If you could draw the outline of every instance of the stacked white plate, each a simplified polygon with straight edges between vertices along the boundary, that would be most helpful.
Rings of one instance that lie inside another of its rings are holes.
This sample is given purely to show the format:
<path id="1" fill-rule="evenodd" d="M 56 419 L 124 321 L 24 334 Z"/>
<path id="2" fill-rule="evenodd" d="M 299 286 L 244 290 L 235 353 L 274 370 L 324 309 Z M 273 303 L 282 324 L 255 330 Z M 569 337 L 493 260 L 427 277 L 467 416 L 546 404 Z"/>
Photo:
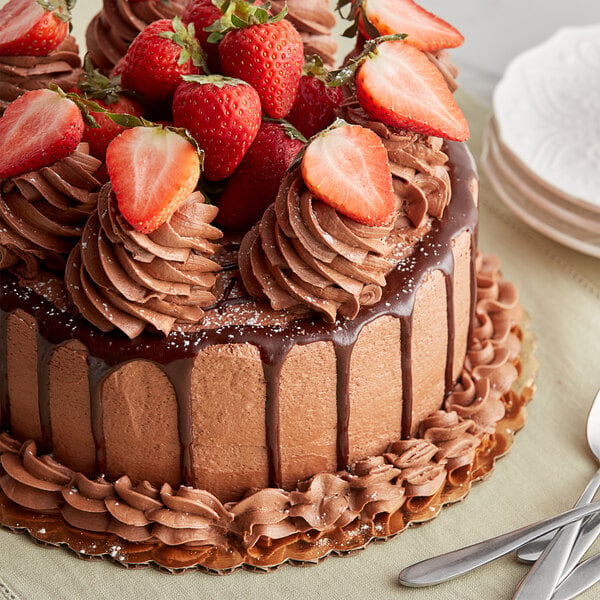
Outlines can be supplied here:
<path id="1" fill-rule="evenodd" d="M 485 172 L 500 197 L 515 214 L 535 230 L 567 246 L 600 258 L 600 25 L 561 30 L 546 42 L 520 55 L 512 61 L 495 91 L 493 104 L 494 114 L 487 128 L 482 161 Z"/>

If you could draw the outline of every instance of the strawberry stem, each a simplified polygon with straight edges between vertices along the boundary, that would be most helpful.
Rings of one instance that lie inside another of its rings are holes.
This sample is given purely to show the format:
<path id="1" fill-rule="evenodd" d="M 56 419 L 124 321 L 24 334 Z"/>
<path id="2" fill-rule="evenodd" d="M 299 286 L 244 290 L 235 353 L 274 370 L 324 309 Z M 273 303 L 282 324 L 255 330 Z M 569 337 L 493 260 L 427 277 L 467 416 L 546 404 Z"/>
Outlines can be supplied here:
<path id="1" fill-rule="evenodd" d="M 45 11 L 53 13 L 57 18 L 66 23 L 71 21 L 71 13 L 76 3 L 76 0 L 36 0 L 37 2 Z"/>
<path id="2" fill-rule="evenodd" d="M 99 70 L 95 68 L 90 56 L 86 54 L 84 60 L 84 70 L 79 79 L 78 83 L 78 87 L 86 99 L 96 99 L 101 100 L 110 105 L 117 103 L 120 95 L 122 95 L 124 91 L 120 83 L 120 76 L 111 79 L 102 74 Z"/>
<path id="3" fill-rule="evenodd" d="M 158 36 L 169 40 L 180 46 L 181 50 L 178 62 L 179 67 L 191 59 L 194 66 L 202 68 L 206 73 L 209 73 L 206 61 L 206 56 L 195 36 L 195 28 L 192 22 L 186 27 L 178 15 L 172 21 L 172 27 L 173 31 L 164 31 L 158 34 Z"/>
<path id="4" fill-rule="evenodd" d="M 319 55 L 315 54 L 305 58 L 302 70 L 302 75 L 315 77 L 325 83 L 329 82 L 332 78 L 331 74 L 324 65 L 323 60 Z"/>
<path id="5" fill-rule="evenodd" d="M 262 5 L 255 5 L 253 2 L 245 0 L 213 0 L 213 2 L 221 11 L 223 16 L 212 24 L 203 30 L 209 33 L 208 42 L 213 43 L 219 43 L 228 32 L 238 29 L 242 29 L 256 25 L 260 25 L 270 23 L 276 23 L 284 19 L 288 12 L 287 3 L 277 15 L 272 16 L 270 13 L 271 3 L 267 2 Z"/>
<path id="6" fill-rule="evenodd" d="M 244 85 L 249 87 L 249 84 L 243 80 L 218 74 L 213 74 L 209 75 L 183 75 L 182 79 L 188 82 L 192 82 L 204 85 L 210 84 L 215 86 L 220 89 L 227 85 L 234 86 Z"/>
<path id="7" fill-rule="evenodd" d="M 262 118 L 262 122 L 269 123 L 276 123 L 281 125 L 285 133 L 290 139 L 302 141 L 305 145 L 308 141 L 305 136 L 290 123 L 284 119 L 277 119 L 264 116 Z"/>
<path id="8" fill-rule="evenodd" d="M 337 70 L 332 72 L 332 79 L 327 83 L 331 87 L 339 87 L 348 84 L 353 79 L 358 68 L 370 57 L 376 55 L 378 46 L 383 42 L 404 40 L 408 35 L 402 33 L 391 35 L 382 36 L 371 40 L 367 40 L 363 50 L 359 56 L 349 61 L 348 64 Z"/>

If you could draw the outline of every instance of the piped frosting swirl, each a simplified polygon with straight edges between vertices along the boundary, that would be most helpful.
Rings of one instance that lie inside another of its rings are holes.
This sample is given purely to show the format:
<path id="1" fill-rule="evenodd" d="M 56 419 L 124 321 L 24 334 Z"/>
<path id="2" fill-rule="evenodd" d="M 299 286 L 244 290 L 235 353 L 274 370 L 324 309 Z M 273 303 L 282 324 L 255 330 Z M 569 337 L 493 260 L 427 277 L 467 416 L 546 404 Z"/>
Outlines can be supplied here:
<path id="1" fill-rule="evenodd" d="M 129 46 L 136 36 L 152 22 L 162 19 L 169 19 L 182 14 L 186 4 L 185 0 L 172 0 L 168 3 L 158 0 L 148 0 L 133 2 L 126 0 L 103 0 L 103 10 L 95 16 L 88 26 L 86 33 L 86 41 L 88 52 L 93 63 L 107 75 L 126 53 Z"/>
<path id="2" fill-rule="evenodd" d="M 349 123 L 363 126 L 372 130 L 380 137 L 388 153 L 388 160 L 393 177 L 393 185 L 401 210 L 416 228 L 423 225 L 428 216 L 440 219 L 451 198 L 451 183 L 447 167 L 448 157 L 442 150 L 443 139 L 437 137 L 421 135 L 417 133 L 390 127 L 369 117 L 354 96 L 346 100 L 341 108 L 341 117 Z"/>
<path id="3" fill-rule="evenodd" d="M 286 18 L 293 24 L 300 34 L 304 45 L 304 53 L 308 56 L 316 54 L 320 56 L 325 64 L 331 67 L 335 65 L 335 56 L 338 45 L 332 33 L 336 23 L 336 19 L 328 0 L 287 0 L 288 14 Z M 280 0 L 276 0 L 272 2 L 274 15 L 280 12 L 287 2 Z"/>
<path id="4" fill-rule="evenodd" d="M 0 268 L 11 268 L 28 277 L 36 273 L 40 262 L 50 269 L 59 271 L 64 269 L 66 257 L 80 238 L 87 219 L 96 208 L 100 182 L 93 176 L 102 163 L 88 153 L 88 144 L 82 143 L 71 155 L 47 167 L 8 179 L 0 183 Z"/>
<path id="5" fill-rule="evenodd" d="M 379 227 L 362 225 L 342 215 L 313 195 L 303 181 L 300 169 L 296 168 L 289 173 L 283 181 L 275 203 L 268 208 L 261 221 L 243 238 L 239 255 L 240 270 L 245 287 L 252 297 L 269 301 L 274 310 L 311 310 L 321 313 L 329 321 L 334 322 L 338 315 L 351 319 L 355 317 L 362 306 L 371 306 L 381 299 L 385 278 L 394 264 L 388 257 L 394 247 L 385 240 L 395 224 Z"/>
<path id="6" fill-rule="evenodd" d="M 98 201 L 98 211 L 91 216 L 85 227 L 81 241 L 70 255 L 65 275 L 67 289 L 75 305 L 86 319 L 103 331 L 118 328 L 131 338 L 138 336 L 149 326 L 167 335 L 176 326 L 197 323 L 204 315 L 202 308 L 212 305 L 216 300 L 212 292 L 219 266 L 210 259 L 217 249 L 215 243 L 223 234 L 210 224 L 218 212 L 216 207 L 206 204 L 201 193 L 193 193 L 171 218 L 154 232 L 146 235 L 137 231 L 119 214 L 116 197 L 108 182 L 101 189 Z"/>
<path id="7" fill-rule="evenodd" d="M 73 37 L 68 35 L 58 47 L 46 56 L 0 56 L 0 115 L 2 115 L 9 104 L 28 91 L 47 88 L 50 83 L 54 83 L 66 91 L 70 90 L 77 84 L 81 71 L 81 62 L 78 45 Z"/>

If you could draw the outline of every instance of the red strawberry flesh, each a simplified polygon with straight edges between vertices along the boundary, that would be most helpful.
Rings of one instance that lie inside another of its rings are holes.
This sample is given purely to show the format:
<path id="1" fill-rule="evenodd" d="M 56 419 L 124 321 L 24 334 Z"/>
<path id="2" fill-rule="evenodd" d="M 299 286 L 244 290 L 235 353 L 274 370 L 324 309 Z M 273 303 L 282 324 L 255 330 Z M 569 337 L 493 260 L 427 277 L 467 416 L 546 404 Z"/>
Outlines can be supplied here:
<path id="1" fill-rule="evenodd" d="M 427 135 L 432 135 L 460 141 L 469 139 L 469 130 L 467 122 L 462 112 L 456 103 L 441 73 L 422 52 L 403 41 L 388 41 L 380 44 L 358 70 L 356 79 L 357 96 L 362 107 L 373 118 L 393 127 L 409 129 Z"/>
<path id="2" fill-rule="evenodd" d="M 406 42 L 425 52 L 434 52 L 446 48 L 452 48 L 460 46 L 464 41 L 464 37 L 452 26 L 440 18 L 424 9 L 412 0 L 368 0 L 365 5 L 367 17 L 371 23 L 375 26 L 381 35 L 390 35 L 400 33 L 407 34 Z"/>
<path id="3" fill-rule="evenodd" d="M 84 128 L 83 120 L 79 109 L 74 102 L 46 89 L 28 92 L 9 105 L 0 121 L 0 180 L 11 177 L 50 165 L 70 155 L 81 141 Z"/>
<path id="4" fill-rule="evenodd" d="M 200 165 L 197 153 L 192 144 L 177 133 L 157 127 L 136 127 L 125 131 L 112 141 L 107 150 L 106 162 L 112 186 L 117 198 L 119 209 L 125 219 L 138 231 L 149 234 L 167 221 L 196 188 L 200 174 Z"/>
<path id="5" fill-rule="evenodd" d="M 303 178 L 307 186 L 313 194 L 346 216 L 363 224 L 375 226 L 390 223 L 393 217 L 396 204 L 386 150 L 377 134 L 370 130 L 357 125 L 346 125 L 331 128 L 313 138 L 307 147 L 301 165 Z"/>
<path id="6" fill-rule="evenodd" d="M 0 11 L 0 55 L 29 55 L 40 56 L 47 55 L 62 42 L 68 32 L 68 24 L 62 21 L 51 11 L 47 11 L 35 0 L 10 0 Z"/>

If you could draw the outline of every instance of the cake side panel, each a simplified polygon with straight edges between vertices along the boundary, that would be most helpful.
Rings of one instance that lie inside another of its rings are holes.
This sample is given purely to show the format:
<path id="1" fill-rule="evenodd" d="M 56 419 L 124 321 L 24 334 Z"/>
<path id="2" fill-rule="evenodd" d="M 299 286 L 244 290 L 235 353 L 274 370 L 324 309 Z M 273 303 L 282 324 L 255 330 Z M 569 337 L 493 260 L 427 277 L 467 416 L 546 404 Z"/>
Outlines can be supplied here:
<path id="1" fill-rule="evenodd" d="M 389 443 L 399 438 L 402 420 L 402 378 L 400 352 L 400 319 L 386 315 L 365 326 L 353 349 L 350 368 L 349 395 L 350 408 L 348 429 L 349 463 L 384 452 Z"/>
<path id="2" fill-rule="evenodd" d="M 467 350 L 470 322 L 472 310 L 471 304 L 472 268 L 472 253 L 474 249 L 472 245 L 472 233 L 465 231 L 456 238 L 453 244 L 453 250 L 455 266 L 454 275 L 454 305 L 455 335 L 454 358 L 452 371 L 453 381 L 457 380 L 463 368 Z"/>
<path id="3" fill-rule="evenodd" d="M 269 464 L 267 444 L 266 409 L 267 388 L 262 360 L 258 348 L 249 344 L 214 345 L 200 352 L 196 358 L 192 374 L 192 445 L 191 449 L 193 477 L 193 486 L 208 490 L 224 501 L 238 499 L 250 487 L 267 487 L 269 483 Z"/>
<path id="4" fill-rule="evenodd" d="M 17 310 L 8 316 L 7 329 L 7 351 L 8 393 L 9 397 L 12 434 L 17 438 L 23 440 L 32 439 L 39 442 L 42 438 L 42 427 L 39 409 L 38 392 L 38 358 L 37 325 L 33 317 L 21 310 Z"/>
<path id="5" fill-rule="evenodd" d="M 441 271 L 437 270 L 427 274 L 417 293 L 413 316 L 411 345 L 412 395 L 412 415 L 410 435 L 414 436 L 422 419 L 441 407 L 444 398 L 446 365 L 448 353 L 448 320 L 447 293 L 445 277 Z"/>
<path id="6" fill-rule="evenodd" d="M 101 388 L 102 427 L 106 452 L 107 476 L 114 480 L 126 474 L 133 480 L 147 480 L 159 486 L 165 481 L 174 486 L 179 485 L 181 476 L 181 446 L 178 423 L 178 405 L 174 390 L 167 376 L 159 366 L 147 361 L 137 360 L 125 364 L 109 375 L 104 381 Z"/>
<path id="7" fill-rule="evenodd" d="M 87 352 L 82 343 L 71 342 L 55 349 L 49 361 L 50 377 L 50 409 L 53 452 L 58 460 L 74 469 L 90 476 L 94 475 L 96 463 L 95 441 L 93 436 L 88 373 Z"/>
<path id="8" fill-rule="evenodd" d="M 280 379 L 279 405 L 280 411 L 280 446 L 283 487 L 288 488 L 318 472 L 331 472 L 337 469 L 337 371 L 335 350 L 332 343 L 318 342 L 300 346 L 295 346 L 288 355 L 283 366 Z"/>

